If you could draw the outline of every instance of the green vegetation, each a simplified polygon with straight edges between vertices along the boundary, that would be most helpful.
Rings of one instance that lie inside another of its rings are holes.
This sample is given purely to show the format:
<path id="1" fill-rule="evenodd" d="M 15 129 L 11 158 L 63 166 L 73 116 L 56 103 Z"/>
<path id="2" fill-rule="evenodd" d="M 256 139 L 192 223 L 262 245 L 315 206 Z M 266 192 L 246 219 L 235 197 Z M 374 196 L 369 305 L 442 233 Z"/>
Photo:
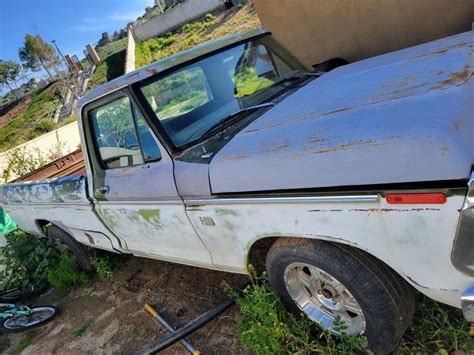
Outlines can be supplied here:
<path id="1" fill-rule="evenodd" d="M 258 354 L 285 354 L 290 353 L 305 354 L 309 353 L 340 354 L 356 353 L 368 351 L 367 338 L 360 336 L 352 336 L 344 334 L 339 337 L 318 328 L 307 319 L 292 316 L 285 309 L 276 293 L 266 283 L 265 272 L 259 279 L 253 273 L 250 283 L 240 295 L 226 287 L 235 299 L 241 311 L 241 316 L 237 323 L 242 343 L 252 349 Z M 445 354 L 458 352 L 463 353 L 468 353 L 474 349 L 474 338 L 469 335 L 469 324 L 463 318 L 460 310 L 435 302 L 418 293 L 417 307 L 413 321 L 393 354 Z M 337 326 L 342 333 L 346 327 L 342 321 L 338 320 Z M 250 266 L 249 270 L 254 271 Z"/>
<path id="2" fill-rule="evenodd" d="M 14 177 L 21 177 L 39 168 L 49 162 L 62 157 L 65 143 L 59 140 L 58 136 L 56 136 L 56 143 L 54 143 L 47 154 L 43 154 L 38 148 L 31 150 L 29 150 L 24 147 L 15 148 L 7 154 L 7 165 L 2 174 L 2 180 L 7 181 Z"/>
<path id="3" fill-rule="evenodd" d="M 0 271 L 0 289 L 4 289 L 16 287 L 21 287 L 26 289 L 31 284 L 38 286 L 46 284 L 48 277 L 48 269 L 52 266 L 56 264 L 59 258 L 59 251 L 56 243 L 46 238 L 41 238 L 24 233 L 23 231 L 18 230 L 8 235 L 8 244 L 0 249 L 0 257 L 5 268 Z"/>
<path id="4" fill-rule="evenodd" d="M 176 42 L 176 37 L 171 35 L 171 32 L 163 37 L 158 37 L 150 39 L 146 41 L 142 42 L 136 44 L 136 66 L 139 67 L 143 66 L 153 61 L 163 58 L 172 54 L 171 52 L 166 49 L 172 44 Z"/>
<path id="5" fill-rule="evenodd" d="M 51 69 L 59 64 L 59 57 L 52 45 L 44 41 L 40 35 L 35 35 L 25 34 L 24 45 L 21 49 L 20 47 L 18 54 L 20 59 L 23 63 L 23 66 L 28 69 L 35 72 L 44 69 L 52 80 L 53 76 L 50 71 Z"/>
<path id="6" fill-rule="evenodd" d="M 433 301 L 421 294 L 417 294 L 417 306 L 413 320 L 395 352 L 397 354 L 402 354 L 413 353 L 420 354 L 435 353 L 444 354 L 453 353 L 457 351 L 465 351 L 468 353 L 474 350 L 474 337 L 469 335 L 469 324 L 463 318 L 460 310 Z"/>
<path id="7" fill-rule="evenodd" d="M 164 78 L 144 88 L 144 92 L 145 96 L 152 106 L 161 120 L 176 116 L 190 111 L 200 106 L 209 101 L 206 83 L 206 79 L 201 69 L 197 68 L 190 69 L 181 71 L 170 76 Z"/>
<path id="8" fill-rule="evenodd" d="M 187 23 L 181 28 L 181 33 L 186 37 L 177 42 L 177 37 L 171 33 L 167 33 L 165 36 L 153 38 L 136 44 L 136 68 L 141 67 L 149 63 L 166 57 L 178 52 L 182 51 L 208 39 L 203 33 L 216 25 L 215 16 L 211 14 L 206 14 L 203 20 Z M 176 43 L 176 47 L 171 49 L 170 46 Z"/>
<path id="9" fill-rule="evenodd" d="M 295 317 L 287 312 L 279 297 L 266 283 L 265 272 L 259 279 L 254 273 L 251 277 L 251 283 L 244 290 L 242 294 L 238 294 L 233 291 L 230 291 L 241 310 L 241 318 L 237 321 L 241 342 L 259 354 L 305 354 L 314 353 L 337 354 L 346 354 L 355 353 L 367 349 L 367 342 L 366 337 L 343 334 L 339 337 L 317 327 L 310 321 L 303 317 Z M 338 320 L 339 330 L 343 333 L 345 326 L 342 320 Z"/>
<path id="10" fill-rule="evenodd" d="M 73 332 L 73 338 L 78 338 L 83 336 L 87 330 L 87 325 L 84 325 L 80 327 L 80 328 Z"/>
<path id="11" fill-rule="evenodd" d="M 120 40 L 114 41 L 96 49 L 99 56 L 101 59 L 105 59 L 112 55 L 122 51 L 125 50 L 127 43 L 127 37 L 121 39 Z"/>
<path id="12" fill-rule="evenodd" d="M 123 258 L 119 255 L 112 254 L 108 254 L 98 258 L 96 257 L 92 259 L 92 264 L 96 270 L 97 274 L 100 279 L 106 279 L 111 277 L 115 271 L 117 271 L 122 263 Z"/>
<path id="13" fill-rule="evenodd" d="M 88 86 L 88 90 L 94 88 L 104 83 L 114 79 L 120 76 L 124 73 L 125 57 L 125 50 L 115 53 L 104 59 L 101 62 L 97 67 L 93 74 Z"/>
<path id="14" fill-rule="evenodd" d="M 32 342 L 36 334 L 34 331 L 29 331 L 18 343 L 15 350 L 19 353 L 20 353 L 28 347 Z"/>
<path id="15" fill-rule="evenodd" d="M 35 138 L 54 129 L 58 126 L 53 122 L 49 116 L 52 108 L 57 106 L 59 103 L 54 96 L 54 89 L 58 87 L 58 83 L 53 83 L 31 94 L 32 100 L 24 112 L 10 121 L 10 122 L 0 129 L 0 151 L 4 151 L 25 142 Z"/>
<path id="16" fill-rule="evenodd" d="M 64 295 L 71 292 L 81 285 L 91 285 L 91 277 L 85 272 L 80 270 L 69 253 L 64 251 L 61 255 L 57 264 L 48 268 L 48 280 L 50 284 Z"/>
<path id="17" fill-rule="evenodd" d="M 0 59 L 0 87 L 4 86 L 8 88 L 16 97 L 17 100 L 19 97 L 12 87 L 12 84 L 15 83 L 20 73 L 20 65 L 13 61 L 4 61 Z"/>

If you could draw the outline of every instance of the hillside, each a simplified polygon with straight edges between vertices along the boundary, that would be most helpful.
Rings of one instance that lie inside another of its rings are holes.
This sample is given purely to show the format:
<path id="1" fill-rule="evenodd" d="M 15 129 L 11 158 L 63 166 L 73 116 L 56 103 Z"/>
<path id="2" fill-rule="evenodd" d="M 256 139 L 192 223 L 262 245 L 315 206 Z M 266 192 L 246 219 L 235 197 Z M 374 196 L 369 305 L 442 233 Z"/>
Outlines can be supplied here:
<path id="1" fill-rule="evenodd" d="M 184 25 L 181 29 L 172 33 L 168 33 L 161 37 L 156 37 L 136 44 L 135 59 L 136 69 L 155 61 L 197 45 L 204 42 L 255 28 L 262 27 L 254 9 L 252 3 L 241 4 L 228 10 L 224 9 L 219 10 L 212 14 L 208 14 L 201 19 Z"/>
<path id="2" fill-rule="evenodd" d="M 0 152 L 35 138 L 54 129 L 59 126 L 50 117 L 51 110 L 59 105 L 59 100 L 55 98 L 54 93 L 55 89 L 60 85 L 59 82 L 55 82 L 25 97 L 12 107 L 9 111 L 0 116 Z"/>

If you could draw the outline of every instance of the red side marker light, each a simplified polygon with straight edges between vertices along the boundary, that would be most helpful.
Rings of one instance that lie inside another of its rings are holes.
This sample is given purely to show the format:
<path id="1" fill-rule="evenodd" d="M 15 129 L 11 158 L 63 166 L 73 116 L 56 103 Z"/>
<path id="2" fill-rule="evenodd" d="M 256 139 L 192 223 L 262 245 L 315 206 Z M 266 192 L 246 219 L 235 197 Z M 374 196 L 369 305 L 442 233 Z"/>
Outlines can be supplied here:
<path id="1" fill-rule="evenodd" d="M 446 203 L 447 199 L 446 195 L 442 193 L 427 193 L 425 194 L 387 194 L 386 199 L 389 204 L 442 204 Z"/>

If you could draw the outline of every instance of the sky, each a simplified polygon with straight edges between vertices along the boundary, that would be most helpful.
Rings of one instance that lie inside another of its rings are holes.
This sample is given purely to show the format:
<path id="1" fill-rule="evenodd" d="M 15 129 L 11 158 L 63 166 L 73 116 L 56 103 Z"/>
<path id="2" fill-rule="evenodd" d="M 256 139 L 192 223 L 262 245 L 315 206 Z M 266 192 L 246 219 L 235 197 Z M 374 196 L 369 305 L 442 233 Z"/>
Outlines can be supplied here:
<path id="1" fill-rule="evenodd" d="M 125 27 L 127 23 L 144 14 L 144 9 L 148 6 L 153 6 L 154 0 L 0 0 L 0 60 L 13 60 L 19 62 L 18 49 L 23 46 L 24 37 L 27 33 L 34 34 L 39 34 L 48 42 L 54 40 L 63 54 L 77 54 L 79 58 L 83 57 L 82 51 L 88 43 L 96 43 L 100 38 L 102 33 L 107 31 L 111 34 L 115 31 Z"/>

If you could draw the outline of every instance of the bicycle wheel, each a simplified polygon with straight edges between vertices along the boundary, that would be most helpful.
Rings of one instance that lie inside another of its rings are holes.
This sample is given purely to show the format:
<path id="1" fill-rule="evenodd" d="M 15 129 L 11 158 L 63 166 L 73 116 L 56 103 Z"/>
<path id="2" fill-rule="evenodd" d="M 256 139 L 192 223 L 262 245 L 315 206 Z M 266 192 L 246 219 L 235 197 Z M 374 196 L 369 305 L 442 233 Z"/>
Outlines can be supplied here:
<path id="1" fill-rule="evenodd" d="M 17 314 L 12 317 L 5 319 L 0 326 L 0 330 L 5 333 L 14 333 L 29 329 L 43 325 L 47 323 L 53 319 L 59 312 L 58 308 L 54 306 L 42 306 L 38 307 L 31 308 L 31 314 Z"/>

